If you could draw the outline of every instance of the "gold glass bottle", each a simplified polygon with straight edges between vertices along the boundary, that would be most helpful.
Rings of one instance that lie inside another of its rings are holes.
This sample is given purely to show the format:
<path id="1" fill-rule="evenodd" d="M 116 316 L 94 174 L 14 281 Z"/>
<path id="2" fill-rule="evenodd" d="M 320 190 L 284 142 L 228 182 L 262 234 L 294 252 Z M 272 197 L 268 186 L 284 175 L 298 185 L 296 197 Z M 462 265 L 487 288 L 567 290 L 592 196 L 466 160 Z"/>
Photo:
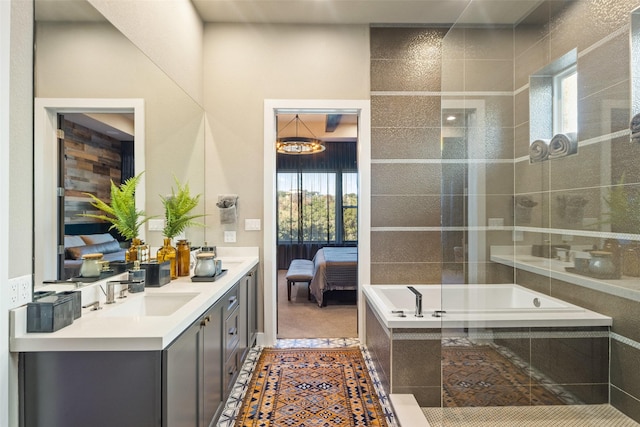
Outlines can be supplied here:
<path id="1" fill-rule="evenodd" d="M 166 261 L 170 261 L 170 275 L 172 280 L 178 278 L 176 264 L 176 257 L 177 253 L 176 249 L 171 244 L 171 238 L 164 238 L 164 245 L 158 250 L 157 255 L 157 260 L 159 264 Z"/>
<path id="2" fill-rule="evenodd" d="M 190 273 L 190 248 L 188 242 L 184 239 L 180 239 L 177 244 L 177 275 L 181 277 L 184 276 L 188 276 Z"/>
<path id="3" fill-rule="evenodd" d="M 138 248 L 141 244 L 141 240 L 138 238 L 133 238 L 131 242 L 131 244 L 129 248 L 125 254 L 125 260 L 129 262 L 132 262 L 138 260 Z"/>

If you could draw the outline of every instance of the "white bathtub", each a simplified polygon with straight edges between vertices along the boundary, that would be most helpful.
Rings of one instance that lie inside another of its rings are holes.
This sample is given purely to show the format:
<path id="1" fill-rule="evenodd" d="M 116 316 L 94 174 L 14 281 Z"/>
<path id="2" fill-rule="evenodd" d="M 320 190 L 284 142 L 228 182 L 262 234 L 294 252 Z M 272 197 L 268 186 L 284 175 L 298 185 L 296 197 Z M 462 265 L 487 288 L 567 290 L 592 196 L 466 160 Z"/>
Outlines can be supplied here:
<path id="1" fill-rule="evenodd" d="M 422 294 L 422 317 L 415 317 L 415 295 L 404 285 L 363 285 L 363 291 L 372 308 L 387 328 L 440 328 L 481 327 L 496 328 L 519 327 L 564 327 L 611 326 L 612 322 L 611 318 L 555 298 L 544 295 L 515 284 L 492 284 L 478 285 L 411 285 Z M 400 310 L 404 311 L 406 318 L 391 312 Z M 444 310 L 440 317 L 433 317 L 434 312 Z"/>

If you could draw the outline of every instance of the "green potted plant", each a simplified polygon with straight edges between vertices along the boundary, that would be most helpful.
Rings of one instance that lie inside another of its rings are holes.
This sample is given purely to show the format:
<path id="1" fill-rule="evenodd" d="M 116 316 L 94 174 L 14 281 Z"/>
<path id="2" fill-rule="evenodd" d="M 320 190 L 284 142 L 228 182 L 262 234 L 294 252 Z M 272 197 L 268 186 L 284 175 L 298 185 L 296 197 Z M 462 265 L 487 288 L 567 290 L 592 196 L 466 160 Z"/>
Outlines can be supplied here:
<path id="1" fill-rule="evenodd" d="M 112 224 L 108 230 L 115 229 L 126 239 L 131 241 L 130 248 L 126 255 L 127 261 L 133 261 L 137 260 L 137 249 L 141 242 L 139 238 L 139 228 L 152 217 L 146 217 L 145 211 L 136 209 L 135 202 L 135 190 L 141 178 L 142 172 L 136 176 L 128 179 L 118 187 L 111 179 L 110 199 L 110 203 L 105 202 L 93 194 L 89 193 L 83 193 L 92 199 L 91 204 L 93 207 L 105 213 L 102 214 L 81 214 L 79 215 L 106 221 Z"/>
<path id="2" fill-rule="evenodd" d="M 204 214 L 192 214 L 191 211 L 198 205 L 201 195 L 191 196 L 188 183 L 182 185 L 177 178 L 173 177 L 177 185 L 177 190 L 172 187 L 172 193 L 168 196 L 160 196 L 165 210 L 165 223 L 163 231 L 164 239 L 164 245 L 159 250 L 157 254 L 158 262 L 162 262 L 167 260 L 171 260 L 171 275 L 172 279 L 189 274 L 190 257 L 189 248 L 186 240 L 180 240 L 179 245 L 180 252 L 178 255 L 176 250 L 172 245 L 172 239 L 181 234 L 187 227 L 196 226 L 204 226 L 204 224 L 194 221 L 198 218 L 205 216 Z"/>

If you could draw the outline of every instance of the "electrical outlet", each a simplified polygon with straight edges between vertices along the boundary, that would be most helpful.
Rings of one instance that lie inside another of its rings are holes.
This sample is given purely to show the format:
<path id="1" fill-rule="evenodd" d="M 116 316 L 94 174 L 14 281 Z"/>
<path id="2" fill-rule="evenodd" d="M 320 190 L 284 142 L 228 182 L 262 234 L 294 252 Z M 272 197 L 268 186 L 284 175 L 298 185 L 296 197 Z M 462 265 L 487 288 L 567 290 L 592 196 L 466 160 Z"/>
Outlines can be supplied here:
<path id="1" fill-rule="evenodd" d="M 14 308 L 18 306 L 18 283 L 17 279 L 13 278 L 15 279 L 9 279 L 8 284 L 9 282 L 9 307 L 7 308 L 11 309 Z"/>
<path id="2" fill-rule="evenodd" d="M 224 231 L 224 242 L 227 243 L 235 243 L 236 241 L 236 232 L 234 231 Z"/>
<path id="3" fill-rule="evenodd" d="M 32 288 L 33 290 L 32 281 L 32 275 L 25 275 L 18 278 L 18 305 L 23 305 L 31 302 L 32 298 Z"/>
<path id="4" fill-rule="evenodd" d="M 32 296 L 32 292 L 31 275 L 25 275 L 23 276 L 9 279 L 9 308 L 15 308 L 28 303 L 31 302 Z"/>

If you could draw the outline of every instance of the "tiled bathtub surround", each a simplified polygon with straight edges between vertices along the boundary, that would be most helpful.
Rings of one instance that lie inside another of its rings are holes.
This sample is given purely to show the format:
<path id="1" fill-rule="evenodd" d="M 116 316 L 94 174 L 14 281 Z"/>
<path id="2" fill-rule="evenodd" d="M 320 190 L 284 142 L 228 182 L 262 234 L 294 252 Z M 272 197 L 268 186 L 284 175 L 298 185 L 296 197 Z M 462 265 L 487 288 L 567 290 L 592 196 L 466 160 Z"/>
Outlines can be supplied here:
<path id="1" fill-rule="evenodd" d="M 637 367 L 640 356 L 640 302 L 550 278 L 550 274 L 536 274 L 489 262 L 481 254 L 492 245 L 566 244 L 603 247 L 605 237 L 618 237 L 631 241 L 640 241 L 640 231 L 628 221 L 610 225 L 606 200 L 612 190 L 624 188 L 630 194 L 640 191 L 640 144 L 630 144 L 628 128 L 631 112 L 630 13 L 640 5 L 640 0 L 577 0 L 568 2 L 545 1 L 514 27 L 467 28 L 456 24 L 452 29 L 371 27 L 372 173 L 372 258 L 371 275 L 373 284 L 402 284 L 453 282 L 516 283 L 613 317 L 610 378 L 595 377 L 588 379 L 593 386 L 579 388 L 583 402 L 599 401 L 606 395 L 614 406 L 640 422 L 640 371 Z M 530 123 L 529 76 L 575 49 L 578 75 L 578 155 L 535 164 L 529 163 Z M 598 360 L 603 345 L 595 338 L 588 346 L 576 339 L 566 343 L 559 340 L 531 342 L 542 352 L 571 351 L 584 352 L 587 359 Z M 467 188 L 467 194 L 448 185 L 462 166 L 484 172 L 484 184 Z M 468 117 L 465 126 L 448 126 L 441 114 L 457 105 L 467 110 L 484 111 L 480 117 Z M 477 242 L 476 257 L 455 258 L 454 248 L 462 246 L 462 229 Z M 449 214 L 448 208 L 461 205 L 469 212 L 480 212 L 473 225 Z M 536 204 L 526 212 L 514 208 L 517 196 L 527 196 Z M 581 210 L 567 210 L 567 200 L 587 200 Z M 489 227 L 490 218 L 502 218 L 503 230 Z M 467 149 L 461 149 L 460 138 L 466 138 Z M 382 352 L 390 362 L 392 350 Z M 385 365 L 385 357 L 380 356 L 379 364 Z"/>
<path id="2" fill-rule="evenodd" d="M 453 387 L 465 387 L 464 380 L 477 381 L 467 390 L 468 402 L 462 406 L 492 406 L 490 395 L 509 395 L 511 387 L 525 393 L 532 391 L 531 387 L 543 387 L 558 397 L 565 404 L 590 404 L 607 403 L 609 338 L 608 328 L 552 328 L 448 329 L 426 329 L 386 328 L 367 303 L 366 328 L 368 347 L 386 393 L 412 393 L 421 407 L 437 407 L 442 405 L 442 375 L 447 376 L 450 366 L 442 362 L 442 349 L 447 346 L 490 346 L 509 360 L 507 365 L 495 367 L 494 371 L 510 379 L 501 384 L 493 383 L 490 377 L 470 380 L 475 372 L 469 372 Z M 515 376 L 510 371 L 521 372 L 522 383 L 514 383 Z M 509 404 L 522 405 L 522 400 Z M 532 399 L 528 405 L 537 405 Z"/>

